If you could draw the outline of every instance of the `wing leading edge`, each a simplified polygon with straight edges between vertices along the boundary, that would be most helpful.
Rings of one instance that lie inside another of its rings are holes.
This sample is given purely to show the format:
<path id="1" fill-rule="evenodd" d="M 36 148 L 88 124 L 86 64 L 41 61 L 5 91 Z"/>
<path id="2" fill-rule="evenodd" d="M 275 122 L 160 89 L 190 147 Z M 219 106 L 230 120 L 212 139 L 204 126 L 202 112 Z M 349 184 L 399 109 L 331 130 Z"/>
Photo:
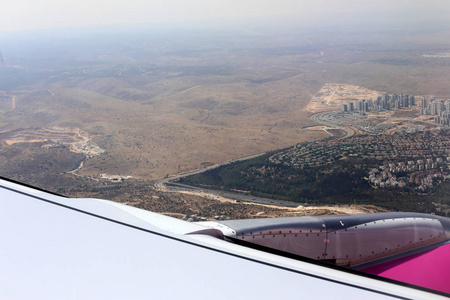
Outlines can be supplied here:
<path id="1" fill-rule="evenodd" d="M 300 295 L 306 295 L 310 298 L 341 298 L 352 296 L 368 299 L 421 299 L 440 298 L 440 295 L 370 278 L 312 263 L 272 254 L 229 242 L 216 230 L 211 230 L 200 224 L 192 224 L 164 216 L 119 205 L 108 201 L 91 199 L 67 199 L 12 183 L 0 179 L 0 226 L 2 233 L 0 252 L 0 299 L 138 299 L 161 298 L 165 299 L 200 298 L 229 299 L 231 293 L 234 298 L 259 299 L 296 298 Z"/>

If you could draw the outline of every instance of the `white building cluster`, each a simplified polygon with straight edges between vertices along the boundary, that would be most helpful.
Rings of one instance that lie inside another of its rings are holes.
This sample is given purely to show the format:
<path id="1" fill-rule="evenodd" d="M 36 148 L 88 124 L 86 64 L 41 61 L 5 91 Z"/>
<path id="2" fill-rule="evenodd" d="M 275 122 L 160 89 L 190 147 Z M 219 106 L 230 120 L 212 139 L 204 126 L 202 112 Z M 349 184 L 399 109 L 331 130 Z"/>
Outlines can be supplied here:
<path id="1" fill-rule="evenodd" d="M 421 101 L 421 105 L 420 114 L 423 115 L 429 115 L 434 116 L 435 123 L 443 125 L 450 126 L 450 100 L 445 101 L 443 100 L 438 101 L 432 97 L 428 102 L 424 97 Z"/>
<path id="2" fill-rule="evenodd" d="M 445 171 L 450 166 L 450 157 L 442 158 L 439 157 L 435 159 L 419 159 L 415 161 L 411 160 L 406 162 L 399 162 L 395 163 L 391 162 L 384 162 L 384 164 L 378 168 L 374 168 L 370 170 L 368 179 L 371 184 L 382 188 L 391 187 L 406 187 L 408 183 L 412 185 L 415 185 L 418 190 L 425 191 L 433 187 L 433 180 L 442 178 Z"/>
<path id="3" fill-rule="evenodd" d="M 342 112 L 348 112 L 359 111 L 360 114 L 363 115 L 370 111 L 379 111 L 395 109 L 405 108 L 416 105 L 415 100 L 415 96 L 404 94 L 399 95 L 395 94 L 390 95 L 385 93 L 384 95 L 380 96 L 375 100 L 361 100 L 355 103 L 344 104 L 342 108 Z"/>

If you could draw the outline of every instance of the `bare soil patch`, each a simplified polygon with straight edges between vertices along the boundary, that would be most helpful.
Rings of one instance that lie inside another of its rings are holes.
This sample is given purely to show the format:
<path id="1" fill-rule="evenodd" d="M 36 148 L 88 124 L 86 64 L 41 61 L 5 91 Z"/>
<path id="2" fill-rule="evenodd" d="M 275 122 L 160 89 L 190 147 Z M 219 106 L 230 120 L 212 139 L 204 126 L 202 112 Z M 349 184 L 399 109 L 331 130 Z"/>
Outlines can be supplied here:
<path id="1" fill-rule="evenodd" d="M 311 113 L 316 113 L 326 111 L 341 110 L 343 104 L 347 104 L 351 102 L 356 102 L 360 100 L 366 100 L 370 99 L 374 100 L 383 93 L 375 91 L 359 86 L 346 84 L 328 83 L 323 86 L 314 96 L 305 108 L 305 110 Z"/>

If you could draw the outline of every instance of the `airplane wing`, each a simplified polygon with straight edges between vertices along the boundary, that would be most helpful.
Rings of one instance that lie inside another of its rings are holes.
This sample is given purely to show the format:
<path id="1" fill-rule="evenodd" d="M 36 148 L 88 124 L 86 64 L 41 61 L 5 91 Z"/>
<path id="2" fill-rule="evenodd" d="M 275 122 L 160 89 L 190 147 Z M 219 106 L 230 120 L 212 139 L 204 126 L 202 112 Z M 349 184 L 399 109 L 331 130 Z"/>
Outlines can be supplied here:
<path id="1" fill-rule="evenodd" d="M 351 297 L 358 299 L 445 299 L 447 294 L 427 290 L 342 267 L 315 260 L 268 245 L 242 242 L 237 242 L 247 227 L 237 223 L 209 224 L 192 223 L 104 200 L 92 199 L 69 199 L 5 180 L 0 180 L 0 299 L 194 299 L 341 299 Z M 269 230 L 266 224 L 254 222 L 252 226 L 264 226 Z"/>

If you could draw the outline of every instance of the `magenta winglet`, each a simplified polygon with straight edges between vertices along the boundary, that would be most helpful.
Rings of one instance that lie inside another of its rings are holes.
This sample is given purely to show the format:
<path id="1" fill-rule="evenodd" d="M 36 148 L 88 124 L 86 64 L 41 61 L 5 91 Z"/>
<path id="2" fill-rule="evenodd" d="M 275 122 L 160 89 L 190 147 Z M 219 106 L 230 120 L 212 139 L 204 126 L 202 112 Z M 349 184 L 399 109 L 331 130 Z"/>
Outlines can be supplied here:
<path id="1" fill-rule="evenodd" d="M 362 270 L 364 272 L 392 279 L 432 289 L 450 294 L 450 244 L 446 244 L 435 249 L 416 254 L 406 257 L 367 268 Z"/>

